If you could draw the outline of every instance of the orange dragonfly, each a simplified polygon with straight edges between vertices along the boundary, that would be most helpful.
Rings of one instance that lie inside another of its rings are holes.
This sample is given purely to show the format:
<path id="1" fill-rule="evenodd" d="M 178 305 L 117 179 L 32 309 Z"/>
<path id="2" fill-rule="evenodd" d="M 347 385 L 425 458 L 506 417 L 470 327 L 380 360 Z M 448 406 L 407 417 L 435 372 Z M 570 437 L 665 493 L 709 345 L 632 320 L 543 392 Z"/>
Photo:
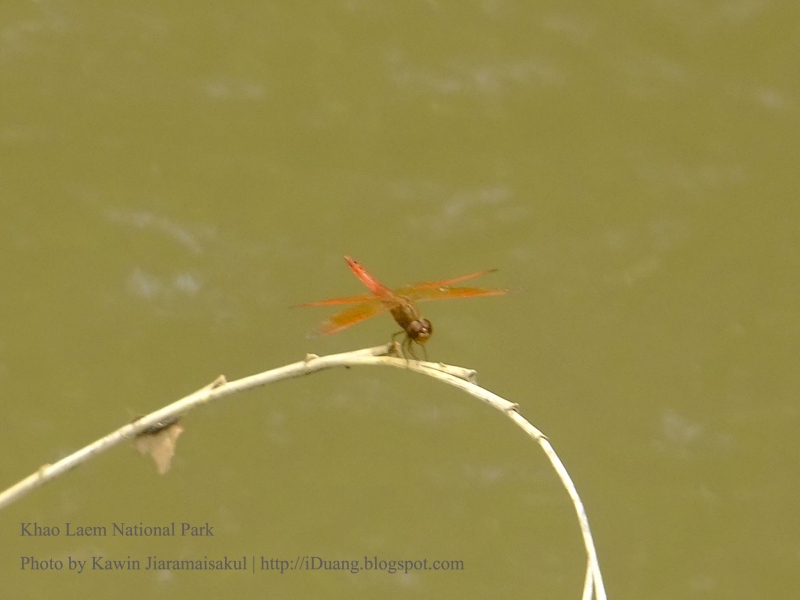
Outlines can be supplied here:
<path id="1" fill-rule="evenodd" d="M 328 306 L 347 304 L 355 304 L 341 311 L 322 323 L 319 327 L 310 333 L 308 337 L 316 337 L 335 333 L 373 316 L 386 312 L 390 313 L 402 330 L 393 335 L 392 339 L 401 334 L 406 334 L 401 346 L 402 353 L 406 357 L 406 349 L 418 361 L 411 344 L 416 344 L 422 346 L 427 361 L 427 353 L 424 345 L 433 332 L 433 327 L 428 319 L 423 318 L 416 305 L 416 301 L 436 300 L 454 298 L 502 295 L 507 293 L 507 289 L 492 289 L 472 287 L 452 287 L 451 284 L 471 279 L 495 271 L 487 270 L 443 281 L 417 283 L 392 290 L 380 282 L 360 264 L 349 256 L 344 256 L 347 263 L 352 271 L 370 291 L 371 295 L 365 295 L 332 299 L 298 305 L 300 307 Z"/>

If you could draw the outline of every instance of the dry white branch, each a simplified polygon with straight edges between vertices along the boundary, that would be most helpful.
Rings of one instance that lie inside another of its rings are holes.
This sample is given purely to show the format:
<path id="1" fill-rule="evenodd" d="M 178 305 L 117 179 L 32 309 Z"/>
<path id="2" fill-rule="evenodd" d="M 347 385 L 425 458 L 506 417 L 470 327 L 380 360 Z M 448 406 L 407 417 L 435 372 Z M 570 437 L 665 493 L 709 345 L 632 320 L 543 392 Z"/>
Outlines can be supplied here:
<path id="1" fill-rule="evenodd" d="M 577 515 L 587 556 L 587 568 L 582 599 L 607 600 L 596 552 L 584 506 L 566 469 L 544 434 L 519 414 L 517 405 L 477 385 L 475 371 L 439 363 L 411 361 L 394 356 L 395 344 L 390 344 L 340 354 L 325 356 L 308 355 L 305 360 L 230 382 L 221 376 L 213 382 L 188 396 L 122 427 L 54 464 L 45 464 L 32 474 L 0 494 L 0 509 L 12 503 L 36 488 L 124 441 L 132 440 L 139 434 L 171 422 L 200 405 L 230 395 L 270 383 L 309 374 L 334 367 L 347 366 L 391 366 L 427 375 L 463 390 L 503 413 L 538 443 L 551 463 L 570 497 Z"/>

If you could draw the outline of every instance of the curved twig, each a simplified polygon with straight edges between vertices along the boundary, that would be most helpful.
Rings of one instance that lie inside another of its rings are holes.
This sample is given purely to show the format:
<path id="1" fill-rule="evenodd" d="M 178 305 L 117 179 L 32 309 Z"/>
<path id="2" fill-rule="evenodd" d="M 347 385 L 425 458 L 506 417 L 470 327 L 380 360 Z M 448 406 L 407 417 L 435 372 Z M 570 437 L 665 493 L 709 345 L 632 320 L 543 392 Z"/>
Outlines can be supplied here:
<path id="1" fill-rule="evenodd" d="M 344 353 L 325 356 L 309 355 L 302 361 L 229 382 L 222 375 L 210 384 L 171 404 L 122 427 L 54 464 L 45 464 L 32 474 L 0 494 L 0 509 L 19 499 L 28 493 L 112 447 L 146 433 L 163 428 L 198 406 L 223 397 L 274 382 L 301 376 L 338 366 L 391 366 L 427 375 L 463 390 L 505 414 L 539 444 L 554 468 L 571 499 L 577 515 L 587 555 L 587 569 L 583 592 L 583 600 L 589 600 L 593 595 L 599 600 L 607 600 L 596 552 L 584 506 L 566 469 L 544 434 L 519 414 L 517 405 L 477 385 L 475 371 L 439 363 L 410 361 L 394 356 L 396 345 L 390 344 Z"/>

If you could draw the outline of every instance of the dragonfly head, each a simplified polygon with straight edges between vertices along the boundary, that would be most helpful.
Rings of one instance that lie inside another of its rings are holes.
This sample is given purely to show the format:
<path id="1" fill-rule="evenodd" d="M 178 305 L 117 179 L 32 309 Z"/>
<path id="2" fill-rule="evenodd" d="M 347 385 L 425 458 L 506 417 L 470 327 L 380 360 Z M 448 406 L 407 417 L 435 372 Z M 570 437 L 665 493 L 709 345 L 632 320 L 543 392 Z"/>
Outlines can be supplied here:
<path id="1" fill-rule="evenodd" d="M 432 334 L 433 332 L 433 327 L 429 320 L 422 318 L 424 319 L 415 320 L 410 323 L 406 331 L 408 338 L 414 342 L 421 344 L 425 343 Z"/>

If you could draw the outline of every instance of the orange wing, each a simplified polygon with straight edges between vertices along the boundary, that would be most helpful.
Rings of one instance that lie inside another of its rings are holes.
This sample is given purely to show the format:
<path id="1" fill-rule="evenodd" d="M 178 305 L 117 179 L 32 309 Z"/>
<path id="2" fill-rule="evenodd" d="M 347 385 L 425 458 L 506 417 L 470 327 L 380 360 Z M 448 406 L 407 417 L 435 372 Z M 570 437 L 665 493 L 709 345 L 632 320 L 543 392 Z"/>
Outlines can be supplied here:
<path id="1" fill-rule="evenodd" d="M 474 297 L 504 295 L 509 291 L 505 289 L 496 289 L 465 287 L 441 287 L 433 289 L 424 289 L 412 291 L 407 295 L 413 299 L 419 301 L 437 300 L 444 299 Z"/>
<path id="2" fill-rule="evenodd" d="M 315 307 L 318 306 L 326 306 L 346 304 L 350 304 L 360 302 L 366 302 L 374 300 L 379 300 L 378 296 L 370 295 L 345 297 L 312 302 L 295 305 L 291 308 Z"/>
<path id="3" fill-rule="evenodd" d="M 362 302 L 339 312 L 322 323 L 308 334 L 309 338 L 320 337 L 318 336 L 333 334 L 371 317 L 389 310 L 389 306 L 383 303 L 380 299 L 373 297 L 366 297 L 373 299 Z M 340 300 L 349 300 L 343 297 L 342 299 L 312 303 L 299 306 L 324 306 L 322 305 L 341 303 Z"/>
<path id="4" fill-rule="evenodd" d="M 392 297 L 393 293 L 389 288 L 380 282 L 368 271 L 359 263 L 350 257 L 345 255 L 345 259 L 351 269 L 354 273 L 374 295 L 386 298 L 387 297 Z"/>
<path id="5" fill-rule="evenodd" d="M 451 284 L 478 277 L 496 271 L 496 269 L 490 269 L 459 277 L 435 282 L 423 282 L 399 288 L 395 293 L 420 301 L 468 297 L 493 296 L 506 294 L 509 290 L 503 289 L 480 288 L 474 287 L 451 287 Z"/>
<path id="6" fill-rule="evenodd" d="M 394 293 L 387 287 L 381 283 L 359 263 L 350 257 L 345 255 L 346 261 L 353 272 L 374 294 L 357 296 L 337 298 L 300 304 L 292 307 L 296 308 L 337 305 L 377 301 L 395 299 Z"/>
<path id="7" fill-rule="evenodd" d="M 433 282 L 423 282 L 410 285 L 404 286 L 396 290 L 396 293 L 403 294 L 409 294 L 426 289 L 446 287 L 452 284 L 474 278 L 497 271 L 497 269 L 488 269 L 467 275 L 445 280 Z"/>

